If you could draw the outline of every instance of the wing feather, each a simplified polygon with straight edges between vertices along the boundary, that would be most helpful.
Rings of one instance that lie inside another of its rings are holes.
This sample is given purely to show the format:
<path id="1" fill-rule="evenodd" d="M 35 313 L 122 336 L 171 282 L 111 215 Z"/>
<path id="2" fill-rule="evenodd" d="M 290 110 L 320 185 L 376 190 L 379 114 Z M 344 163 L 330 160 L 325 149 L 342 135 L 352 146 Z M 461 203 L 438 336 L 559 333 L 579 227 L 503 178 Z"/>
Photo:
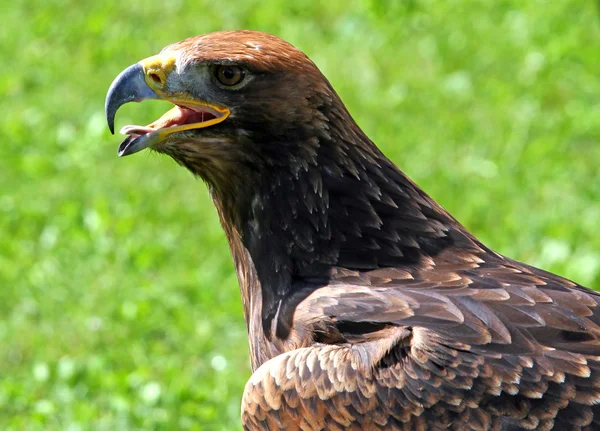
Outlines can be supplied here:
<path id="1" fill-rule="evenodd" d="M 334 271 L 329 285 L 313 290 L 294 310 L 294 327 L 318 327 L 320 331 L 338 332 L 322 339 L 339 340 L 332 344 L 323 343 L 285 353 L 263 364 L 248 383 L 243 402 L 243 416 L 246 429 L 251 429 L 276 409 L 281 427 L 264 429 L 387 429 L 473 430 L 510 429 L 596 429 L 600 415 L 600 295 L 558 277 L 501 257 L 486 259 L 452 259 L 412 268 L 383 268 L 368 272 L 340 269 Z"/>

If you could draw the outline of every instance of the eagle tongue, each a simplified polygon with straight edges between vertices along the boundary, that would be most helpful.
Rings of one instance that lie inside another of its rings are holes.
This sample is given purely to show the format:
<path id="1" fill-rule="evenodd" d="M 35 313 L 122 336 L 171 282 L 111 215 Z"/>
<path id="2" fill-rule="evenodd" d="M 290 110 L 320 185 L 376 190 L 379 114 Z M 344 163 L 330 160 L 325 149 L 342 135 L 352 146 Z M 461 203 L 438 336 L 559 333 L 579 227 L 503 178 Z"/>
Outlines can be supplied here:
<path id="1" fill-rule="evenodd" d="M 138 136 L 153 132 L 153 131 L 157 129 L 148 126 L 128 125 L 123 127 L 120 131 L 121 134 L 128 135 L 136 135 Z"/>

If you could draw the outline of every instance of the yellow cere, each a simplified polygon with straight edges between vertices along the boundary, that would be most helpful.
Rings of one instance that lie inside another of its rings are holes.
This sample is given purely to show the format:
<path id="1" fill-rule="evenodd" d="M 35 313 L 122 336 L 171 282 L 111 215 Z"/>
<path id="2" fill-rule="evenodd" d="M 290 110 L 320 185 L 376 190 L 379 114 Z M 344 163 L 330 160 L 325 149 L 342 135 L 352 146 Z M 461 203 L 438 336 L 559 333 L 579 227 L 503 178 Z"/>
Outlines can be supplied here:
<path id="1" fill-rule="evenodd" d="M 177 59 L 174 55 L 165 53 L 166 54 L 159 54 L 140 61 L 139 63 L 143 68 L 146 81 L 150 88 L 160 95 L 164 95 L 162 90 L 166 82 L 167 77 L 175 68 Z"/>

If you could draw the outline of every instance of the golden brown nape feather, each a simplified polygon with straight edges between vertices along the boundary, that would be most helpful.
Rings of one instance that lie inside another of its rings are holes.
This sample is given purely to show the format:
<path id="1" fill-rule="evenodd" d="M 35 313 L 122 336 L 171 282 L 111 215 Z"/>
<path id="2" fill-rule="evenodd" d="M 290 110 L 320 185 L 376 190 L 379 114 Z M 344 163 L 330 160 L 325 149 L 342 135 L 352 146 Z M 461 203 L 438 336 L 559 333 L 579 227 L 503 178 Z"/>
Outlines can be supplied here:
<path id="1" fill-rule="evenodd" d="M 278 38 L 258 32 L 224 32 L 192 38 L 165 48 L 177 58 L 178 90 L 230 110 L 231 115 L 217 125 L 172 135 L 154 149 L 168 154 L 207 181 L 229 241 L 240 284 L 249 336 L 254 373 L 247 384 L 242 403 L 242 421 L 247 430 L 600 430 L 600 295 L 573 282 L 491 252 L 410 180 L 374 146 L 354 122 L 330 84 L 304 54 Z M 226 90 L 212 84 L 197 69 L 214 64 L 239 65 L 248 73 L 244 85 Z"/>

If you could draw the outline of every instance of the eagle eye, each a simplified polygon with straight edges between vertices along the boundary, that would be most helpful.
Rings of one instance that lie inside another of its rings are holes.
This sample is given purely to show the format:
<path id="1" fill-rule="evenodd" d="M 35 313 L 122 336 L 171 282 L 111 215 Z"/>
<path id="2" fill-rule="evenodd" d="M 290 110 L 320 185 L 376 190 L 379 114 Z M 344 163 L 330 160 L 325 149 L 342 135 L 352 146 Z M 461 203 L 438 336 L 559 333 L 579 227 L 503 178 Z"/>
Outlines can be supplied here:
<path id="1" fill-rule="evenodd" d="M 235 86 L 239 84 L 244 80 L 246 73 L 242 67 L 234 65 L 217 65 L 214 70 L 215 77 L 219 83 L 226 87 L 231 87 Z"/>

